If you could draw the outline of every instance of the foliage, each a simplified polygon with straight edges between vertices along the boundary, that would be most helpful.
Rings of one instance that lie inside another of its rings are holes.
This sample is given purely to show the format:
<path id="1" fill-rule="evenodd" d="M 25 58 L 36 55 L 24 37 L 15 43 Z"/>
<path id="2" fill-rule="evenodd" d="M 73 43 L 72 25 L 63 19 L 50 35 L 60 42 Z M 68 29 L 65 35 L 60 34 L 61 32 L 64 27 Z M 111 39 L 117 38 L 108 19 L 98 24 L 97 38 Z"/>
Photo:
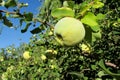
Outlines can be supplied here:
<path id="1" fill-rule="evenodd" d="M 0 19 L 3 23 L 9 27 L 13 26 L 13 23 L 8 20 L 7 16 L 9 15 L 10 17 L 19 18 L 21 26 L 23 22 L 26 22 L 26 27 L 20 31 L 23 33 L 26 32 L 29 26 L 38 22 L 41 22 L 40 26 L 36 28 L 31 31 L 31 33 L 35 34 L 31 37 L 29 44 L 21 44 L 21 46 L 17 48 L 13 46 L 3 49 L 1 49 L 0 54 L 0 79 L 5 80 L 109 80 L 119 80 L 120 78 L 120 67 L 119 69 L 120 63 L 119 65 L 120 57 L 120 46 L 119 48 L 120 42 L 119 43 L 120 37 L 120 5 L 120 1 L 116 0 L 77 0 L 43 0 L 43 5 L 40 9 L 40 11 L 37 18 L 33 17 L 33 13 L 29 12 L 20 13 L 20 8 L 26 6 L 26 4 L 22 3 L 23 4 L 19 3 L 19 5 L 18 9 L 14 10 L 14 12 L 10 12 L 2 10 L 0 10 Z M 86 33 L 85 40 L 79 44 L 75 46 L 71 47 L 61 46 L 55 41 L 53 33 L 54 27 L 53 25 L 60 19 L 67 16 L 68 16 L 76 18 L 79 20 L 81 20 L 85 27 L 86 31 Z M 15 0 L 8 0 L 8 1 L 0 0 L 0 5 L 5 7 L 8 8 L 13 7 L 17 7 L 18 5 L 17 1 Z M 24 59 L 23 54 L 25 51 L 29 51 L 31 57 L 28 59 Z M 86 44 L 84 45 L 88 48 L 83 49 L 81 44 Z M 62 12 L 65 11 L 65 13 Z"/>

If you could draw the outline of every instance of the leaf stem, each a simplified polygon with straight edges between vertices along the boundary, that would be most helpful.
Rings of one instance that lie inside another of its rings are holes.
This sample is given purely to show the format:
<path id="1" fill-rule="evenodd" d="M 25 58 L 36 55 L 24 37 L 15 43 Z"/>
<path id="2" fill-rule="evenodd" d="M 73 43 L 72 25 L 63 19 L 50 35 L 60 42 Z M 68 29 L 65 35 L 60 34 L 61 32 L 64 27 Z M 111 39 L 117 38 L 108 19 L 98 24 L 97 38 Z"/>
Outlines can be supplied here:
<path id="1" fill-rule="evenodd" d="M 32 20 L 36 22 L 37 21 L 43 24 L 49 25 L 48 26 L 52 29 L 54 29 L 54 26 L 49 23 L 45 21 L 43 21 L 37 18 L 35 18 Z"/>

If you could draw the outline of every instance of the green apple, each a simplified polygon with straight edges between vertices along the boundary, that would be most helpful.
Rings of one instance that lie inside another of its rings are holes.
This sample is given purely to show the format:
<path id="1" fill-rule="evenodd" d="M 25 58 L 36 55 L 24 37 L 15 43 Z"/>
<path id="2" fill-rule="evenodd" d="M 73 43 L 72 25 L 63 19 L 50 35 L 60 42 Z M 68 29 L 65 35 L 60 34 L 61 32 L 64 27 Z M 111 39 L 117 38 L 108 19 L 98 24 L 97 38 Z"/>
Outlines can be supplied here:
<path id="1" fill-rule="evenodd" d="M 83 40 L 85 36 L 85 29 L 82 23 L 78 20 L 74 18 L 70 17 L 65 17 L 63 18 L 56 23 L 54 30 L 55 39 L 58 40 L 56 41 L 62 45 L 69 46 L 73 46 L 77 44 Z"/>
<path id="2" fill-rule="evenodd" d="M 29 51 L 25 51 L 23 54 L 23 58 L 25 59 L 29 59 L 31 56 L 30 57 L 30 52 Z"/>

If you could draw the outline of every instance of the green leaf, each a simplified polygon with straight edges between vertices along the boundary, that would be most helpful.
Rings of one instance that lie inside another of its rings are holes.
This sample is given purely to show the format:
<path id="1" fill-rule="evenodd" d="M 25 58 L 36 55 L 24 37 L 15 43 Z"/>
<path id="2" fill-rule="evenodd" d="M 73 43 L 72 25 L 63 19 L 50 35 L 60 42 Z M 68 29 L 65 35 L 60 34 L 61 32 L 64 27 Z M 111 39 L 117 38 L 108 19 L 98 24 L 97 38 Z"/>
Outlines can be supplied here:
<path id="1" fill-rule="evenodd" d="M 25 19 L 20 19 L 20 26 L 22 26 L 22 24 L 24 20 Z"/>
<path id="2" fill-rule="evenodd" d="M 94 26 L 91 26 L 91 28 L 94 32 L 98 32 L 100 30 L 100 26 L 98 25 Z"/>
<path id="3" fill-rule="evenodd" d="M 33 17 L 33 13 L 25 13 L 24 16 L 26 21 L 32 21 Z"/>
<path id="4" fill-rule="evenodd" d="M 69 5 L 68 6 L 68 1 L 64 1 L 63 4 L 64 7 L 68 7 Z"/>
<path id="5" fill-rule="evenodd" d="M 98 1 L 96 2 L 95 3 L 92 7 L 95 8 L 100 8 L 104 6 L 104 3 Z"/>
<path id="6" fill-rule="evenodd" d="M 96 68 L 96 65 L 91 65 L 92 70 L 96 70 L 97 66 Z"/>
<path id="7" fill-rule="evenodd" d="M 65 7 L 60 7 L 62 8 L 58 8 L 53 10 L 52 11 L 51 15 L 56 18 L 61 18 L 66 16 L 69 17 L 74 17 L 74 12 L 71 8 Z"/>
<path id="8" fill-rule="evenodd" d="M 44 0 L 44 6 L 46 9 L 47 11 L 49 9 L 51 4 L 51 0 Z"/>
<path id="9" fill-rule="evenodd" d="M 86 30 L 85 39 L 88 43 L 93 43 L 95 41 L 102 38 L 100 37 L 102 36 L 100 31 L 96 32 L 93 32 L 91 28 L 90 27 L 86 27 L 85 25 L 85 32 Z"/>
<path id="10" fill-rule="evenodd" d="M 97 75 L 100 77 L 104 76 L 105 75 L 104 71 L 100 71 L 100 73 L 99 71 Z"/>
<path id="11" fill-rule="evenodd" d="M 29 32 L 33 33 L 31 34 L 36 34 L 42 31 L 40 27 L 38 27 L 36 28 Z"/>
<path id="12" fill-rule="evenodd" d="M 112 31 L 112 34 L 115 35 L 120 35 L 120 32 L 118 31 Z"/>
<path id="13" fill-rule="evenodd" d="M 80 78 L 84 77 L 84 74 L 79 72 L 68 72 L 68 74 L 75 75 Z"/>
<path id="14" fill-rule="evenodd" d="M 70 8 L 74 8 L 75 4 L 75 2 L 73 1 L 67 1 L 69 9 Z"/>
<path id="15" fill-rule="evenodd" d="M 98 20 L 100 20 L 105 19 L 105 15 L 101 13 L 98 13 L 100 14 L 96 14 L 98 15 L 96 16 Z"/>
<path id="16" fill-rule="evenodd" d="M 2 19 L 3 19 L 4 26 L 5 25 L 9 27 L 12 27 L 13 25 L 6 17 L 5 15 Z"/>
<path id="17" fill-rule="evenodd" d="M 88 12 L 81 20 L 84 24 L 86 24 L 90 26 L 95 26 L 99 24 L 96 22 L 97 18 L 96 17 L 92 12 Z"/>
<path id="18" fill-rule="evenodd" d="M 81 22 L 91 27 L 92 30 L 96 32 L 100 30 L 100 28 L 97 21 L 97 17 L 91 12 L 88 12 L 81 20 Z"/>
<path id="19" fill-rule="evenodd" d="M 29 27 L 32 23 L 27 23 L 24 29 L 21 30 L 22 33 L 25 33 Z"/>
<path id="20" fill-rule="evenodd" d="M 100 31 L 98 32 L 92 32 L 92 40 L 93 42 L 99 39 L 101 39 L 101 35 L 102 36 Z"/>
<path id="21" fill-rule="evenodd" d="M 15 0 L 7 0 L 7 2 L 5 2 L 5 6 L 6 8 L 13 7 L 17 6 L 17 4 Z"/>
<path id="22" fill-rule="evenodd" d="M 112 76 L 118 80 L 120 79 L 120 74 L 113 73 L 110 71 L 105 67 L 103 59 L 100 60 L 98 65 L 107 73 Z"/>
<path id="23" fill-rule="evenodd" d="M 117 20 L 120 24 L 120 18 L 119 18 Z"/>

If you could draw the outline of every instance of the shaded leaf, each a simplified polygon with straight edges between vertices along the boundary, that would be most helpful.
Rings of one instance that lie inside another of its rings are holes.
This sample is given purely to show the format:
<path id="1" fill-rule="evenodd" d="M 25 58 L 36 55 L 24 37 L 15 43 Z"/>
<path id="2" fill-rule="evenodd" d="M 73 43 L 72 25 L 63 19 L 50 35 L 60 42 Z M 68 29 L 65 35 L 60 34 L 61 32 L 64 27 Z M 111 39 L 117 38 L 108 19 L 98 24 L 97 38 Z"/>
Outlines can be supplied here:
<path id="1" fill-rule="evenodd" d="M 22 33 L 25 33 L 29 27 L 32 23 L 27 23 L 24 29 L 21 30 Z"/>
<path id="2" fill-rule="evenodd" d="M 120 35 L 120 32 L 118 31 L 113 31 L 113 34 L 116 35 Z"/>
<path id="3" fill-rule="evenodd" d="M 7 27 L 12 27 L 13 25 L 6 17 L 5 15 L 3 18 L 3 21 L 4 25 L 9 26 Z"/>
<path id="4" fill-rule="evenodd" d="M 91 27 L 92 30 L 96 32 L 100 30 L 100 28 L 97 21 L 97 18 L 93 13 L 89 12 L 81 19 L 81 22 Z"/>
<path id="5" fill-rule="evenodd" d="M 62 8 L 58 8 L 53 10 L 52 11 L 51 15 L 56 18 L 61 18 L 66 16 L 70 17 L 74 17 L 74 12 L 71 8 L 65 7 L 60 7 Z"/>
<path id="6" fill-rule="evenodd" d="M 85 25 L 85 29 L 86 33 L 85 36 L 85 40 L 89 43 L 93 42 L 92 41 L 92 31 L 90 27 L 86 27 Z"/>
<path id="7" fill-rule="evenodd" d="M 17 4 L 15 0 L 7 0 L 7 2 L 5 2 L 5 6 L 6 8 L 13 7 L 17 6 Z"/>
<path id="8" fill-rule="evenodd" d="M 51 4 L 51 0 L 45 0 L 44 3 L 45 8 L 48 10 Z"/>
<path id="9" fill-rule="evenodd" d="M 93 32 L 91 28 L 89 27 L 85 27 L 86 34 L 85 35 L 85 39 L 88 43 L 92 43 L 97 40 L 100 39 L 101 39 L 101 32 L 100 31 L 96 32 Z"/>
<path id="10" fill-rule="evenodd" d="M 93 42 L 97 40 L 97 39 L 101 39 L 101 35 L 102 36 L 100 31 L 98 32 L 92 32 L 92 40 Z"/>
<path id="11" fill-rule="evenodd" d="M 96 68 L 96 65 L 91 65 L 91 68 L 94 70 L 96 70 L 97 66 Z"/>
<path id="12" fill-rule="evenodd" d="M 29 32 L 33 33 L 31 34 L 36 34 L 42 31 L 40 28 L 41 27 L 38 27 Z"/>
<path id="13" fill-rule="evenodd" d="M 84 74 L 79 72 L 68 72 L 68 74 L 75 75 L 80 78 L 84 77 Z"/>
<path id="14" fill-rule="evenodd" d="M 33 13 L 25 13 L 24 16 L 26 21 L 32 21 L 33 17 Z"/>
<path id="15" fill-rule="evenodd" d="M 68 1 L 68 5 L 71 9 L 72 8 L 75 6 L 75 2 L 73 1 Z"/>
<path id="16" fill-rule="evenodd" d="M 68 74 L 77 76 L 78 78 L 82 78 L 84 80 L 88 80 L 88 77 L 85 77 L 83 73 L 77 72 L 68 72 Z"/>
<path id="17" fill-rule="evenodd" d="M 25 19 L 20 19 L 20 26 L 22 26 L 22 24 L 24 20 Z"/>

